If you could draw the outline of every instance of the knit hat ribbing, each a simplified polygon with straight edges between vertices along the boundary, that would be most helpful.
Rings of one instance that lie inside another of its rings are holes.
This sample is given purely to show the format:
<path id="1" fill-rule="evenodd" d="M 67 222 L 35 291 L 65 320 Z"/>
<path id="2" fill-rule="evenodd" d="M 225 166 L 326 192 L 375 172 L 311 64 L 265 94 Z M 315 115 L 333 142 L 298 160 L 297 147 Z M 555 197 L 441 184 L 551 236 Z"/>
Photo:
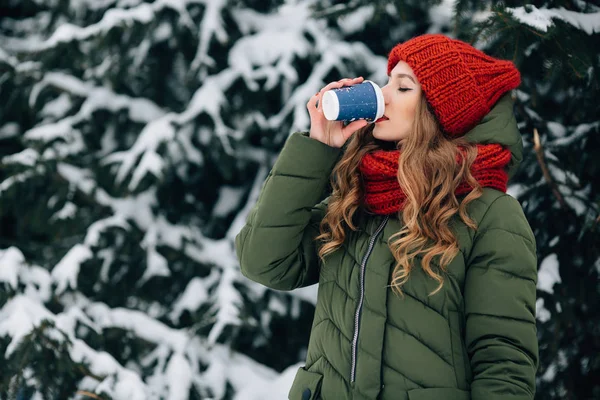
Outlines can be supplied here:
<path id="1" fill-rule="evenodd" d="M 451 136 L 459 136 L 465 133 L 480 121 L 491 109 L 499 98 L 505 93 L 519 86 L 520 82 L 520 74 L 512 62 L 494 58 L 464 42 L 439 34 L 425 34 L 411 39 L 394 47 L 388 56 L 388 76 L 400 60 L 405 61 L 412 69 L 420 84 L 426 98 L 433 109 L 442 128 Z"/>

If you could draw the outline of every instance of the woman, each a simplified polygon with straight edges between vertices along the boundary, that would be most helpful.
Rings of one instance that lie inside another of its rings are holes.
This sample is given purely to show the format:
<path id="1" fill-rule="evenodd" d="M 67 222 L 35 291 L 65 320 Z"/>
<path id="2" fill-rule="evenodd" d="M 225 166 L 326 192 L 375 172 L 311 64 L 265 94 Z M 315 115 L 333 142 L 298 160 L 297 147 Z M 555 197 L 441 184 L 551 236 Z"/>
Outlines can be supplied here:
<path id="1" fill-rule="evenodd" d="M 388 84 L 382 88 L 386 105 L 385 116 L 372 125 L 358 120 L 345 127 L 341 122 L 328 122 L 317 104 L 325 90 L 360 83 L 362 78 L 341 80 L 327 85 L 307 103 L 311 121 L 310 133 L 292 133 L 266 180 L 256 204 L 236 240 L 236 250 L 244 276 L 274 289 L 290 290 L 319 282 L 318 297 L 305 366 L 298 370 L 289 394 L 289 399 L 332 399 L 457 400 L 533 399 L 538 358 L 535 316 L 537 265 L 534 236 L 518 202 L 505 193 L 508 177 L 514 173 L 522 157 L 522 144 L 513 113 L 510 91 L 520 84 L 520 75 L 512 63 L 490 57 L 467 44 L 442 35 L 425 34 L 398 45 L 388 55 Z M 329 179 L 333 192 L 323 200 Z"/>

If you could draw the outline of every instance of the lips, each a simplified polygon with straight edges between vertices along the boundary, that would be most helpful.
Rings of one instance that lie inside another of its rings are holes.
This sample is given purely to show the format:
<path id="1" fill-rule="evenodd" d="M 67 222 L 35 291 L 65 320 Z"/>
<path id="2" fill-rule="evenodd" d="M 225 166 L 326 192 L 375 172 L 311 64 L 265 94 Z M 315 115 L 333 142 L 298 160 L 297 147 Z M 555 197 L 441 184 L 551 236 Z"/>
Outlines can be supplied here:
<path id="1" fill-rule="evenodd" d="M 377 123 L 382 122 L 388 120 L 389 118 L 388 119 L 385 115 L 383 116 L 374 122 Z"/>

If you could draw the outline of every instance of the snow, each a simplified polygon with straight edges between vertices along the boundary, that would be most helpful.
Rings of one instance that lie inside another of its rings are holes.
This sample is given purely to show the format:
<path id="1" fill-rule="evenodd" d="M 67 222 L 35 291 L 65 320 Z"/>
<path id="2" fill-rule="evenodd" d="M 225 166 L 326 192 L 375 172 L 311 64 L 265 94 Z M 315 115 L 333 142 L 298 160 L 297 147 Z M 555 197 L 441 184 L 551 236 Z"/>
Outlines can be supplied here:
<path id="1" fill-rule="evenodd" d="M 171 275 L 166 258 L 161 255 L 160 253 L 153 249 L 152 249 L 147 252 L 147 266 L 143 276 L 138 283 L 138 286 L 140 286 L 146 281 L 152 277 L 157 276 L 167 277 Z"/>
<path id="2" fill-rule="evenodd" d="M 536 301 L 536 317 L 540 322 L 544 323 L 550 320 L 551 318 L 551 314 L 544 306 L 544 299 L 540 297 L 538 297 Z"/>
<path id="3" fill-rule="evenodd" d="M 187 285 L 183 293 L 175 302 L 173 306 L 173 309 L 170 315 L 172 322 L 178 319 L 184 310 L 193 311 L 197 310 L 202 304 L 206 303 L 209 299 L 208 285 L 206 281 L 210 281 L 215 279 L 202 279 L 195 276 Z M 210 276 L 218 278 L 215 271 L 213 271 Z"/>
<path id="4" fill-rule="evenodd" d="M 163 178 L 163 171 L 165 167 L 162 157 L 153 151 L 145 151 L 135 170 L 131 181 L 129 185 L 129 189 L 133 191 L 137 188 L 142 179 L 148 174 L 150 174 L 154 176 L 160 180 Z"/>
<path id="5" fill-rule="evenodd" d="M 69 352 L 71 359 L 75 362 L 84 363 L 88 364 L 88 368 L 95 376 L 106 376 L 106 378 L 96 386 L 94 392 L 99 394 L 103 391 L 110 395 L 114 400 L 143 400 L 148 398 L 148 390 L 138 374 L 130 370 L 123 368 L 110 354 L 103 351 L 96 351 L 80 340 L 75 340 Z"/>
<path id="6" fill-rule="evenodd" d="M 453 12 L 456 2 L 456 0 L 442 0 L 440 4 L 432 5 L 429 9 L 429 16 L 431 23 L 430 27 L 428 28 L 427 33 L 438 33 L 443 31 L 444 27 L 447 27 L 452 20 Z"/>
<path id="7" fill-rule="evenodd" d="M 28 140 L 49 142 L 56 139 L 61 138 L 67 137 L 69 133 L 72 129 L 72 119 L 66 118 L 59 121 L 35 127 L 25 132 L 24 137 Z"/>
<path id="8" fill-rule="evenodd" d="M 193 373 L 189 363 L 183 355 L 176 353 L 171 357 L 166 370 L 166 378 L 169 391 L 169 400 L 187 400 L 190 389 L 192 385 Z"/>
<path id="9" fill-rule="evenodd" d="M 38 51 L 45 50 L 56 46 L 60 43 L 69 42 L 75 40 L 81 41 L 102 34 L 106 33 L 116 26 L 122 25 L 130 25 L 135 21 L 146 24 L 152 21 L 154 12 L 150 5 L 144 3 L 126 10 L 120 9 L 110 9 L 106 11 L 101 21 L 95 24 L 83 28 L 69 23 L 65 23 L 59 26 L 49 39 L 39 44 L 37 48 Z"/>
<path id="10" fill-rule="evenodd" d="M 202 20 L 200 24 L 200 28 L 198 45 L 194 59 L 191 64 L 191 70 L 197 70 L 203 64 L 210 66 L 214 65 L 214 62 L 208 53 L 210 42 L 214 35 L 218 42 L 223 43 L 229 38 L 223 24 L 221 16 L 222 9 L 228 5 L 226 0 L 204 0 L 205 9 Z"/>
<path id="11" fill-rule="evenodd" d="M 600 121 L 590 123 L 584 123 L 579 125 L 574 128 L 569 128 L 570 131 L 572 131 L 569 135 L 557 136 L 558 138 L 548 142 L 546 145 L 547 148 L 554 148 L 558 147 L 569 146 L 576 142 L 584 140 L 592 131 L 600 129 Z M 556 131 L 556 127 L 554 124 L 554 128 Z"/>
<path id="12" fill-rule="evenodd" d="M 342 15 L 337 21 L 340 28 L 344 34 L 349 35 L 354 33 L 362 29 L 373 17 L 375 10 L 374 5 L 367 5 L 358 8 L 349 13 Z"/>
<path id="13" fill-rule="evenodd" d="M 559 266 L 558 259 L 556 254 L 552 253 L 544 258 L 541 263 L 538 273 L 538 279 L 537 288 L 548 293 L 553 294 L 553 288 L 556 283 L 562 283 L 561 278 L 559 272 Z"/>
<path id="14" fill-rule="evenodd" d="M 218 345 L 211 349 L 209 356 L 212 361 L 209 368 L 202 376 L 202 381 L 206 382 L 210 382 L 210 386 L 214 391 L 214 398 L 218 399 L 223 397 L 219 395 L 223 393 L 225 389 L 224 385 L 226 381 L 230 382 L 238 395 L 234 399 L 247 400 L 280 399 L 287 398 L 287 392 L 289 388 L 282 388 L 274 384 L 279 375 L 272 370 L 264 366 L 241 354 L 233 352 L 225 346 Z M 260 394 L 264 395 L 266 392 L 268 397 L 255 396 L 254 391 L 261 386 L 265 391 Z M 289 381 L 291 387 L 291 381 L 288 374 L 285 378 L 285 382 L 277 382 L 282 385 Z M 273 390 L 271 392 L 267 391 L 269 387 Z"/>
<path id="15" fill-rule="evenodd" d="M 18 135 L 19 135 L 20 131 L 19 125 L 16 123 L 10 122 L 5 124 L 0 127 L 0 140 L 7 139 L 14 137 Z"/>
<path id="16" fill-rule="evenodd" d="M 148 173 L 154 174 L 159 179 L 162 175 L 162 169 L 164 165 L 162 158 L 155 152 L 162 142 L 168 143 L 173 140 L 175 136 L 175 132 L 170 116 L 165 116 L 148 123 L 143 129 L 132 148 L 126 151 L 112 153 L 104 158 L 103 164 L 121 163 L 116 177 L 117 183 L 121 183 L 130 173 L 140 156 L 142 156 L 142 162 L 137 165 L 134 170 L 133 177 L 129 185 L 130 190 L 134 191 L 143 177 Z"/>
<path id="17" fill-rule="evenodd" d="M 240 72 L 233 69 L 228 69 L 220 72 L 205 79 L 203 83 L 193 95 L 188 105 L 187 109 L 180 114 L 173 117 L 176 122 L 181 125 L 188 123 L 203 113 L 209 114 L 214 124 L 213 132 L 221 142 L 226 153 L 233 156 L 234 152 L 230 144 L 225 135 L 230 133 L 231 129 L 227 127 L 221 116 L 221 110 L 227 106 L 227 101 L 224 92 L 229 89 L 239 76 Z"/>
<path id="18" fill-rule="evenodd" d="M 508 186 L 507 189 L 506 193 L 513 197 L 513 198 L 517 199 L 526 192 L 528 188 L 525 185 L 511 182 Z"/>
<path id="19" fill-rule="evenodd" d="M 6 282 L 13 290 L 17 289 L 19 269 L 21 268 L 25 260 L 23 255 L 16 247 L 11 247 L 5 250 L 0 250 L 0 282 Z"/>
<path id="20" fill-rule="evenodd" d="M 539 9 L 533 5 L 529 4 L 526 6 L 511 8 L 506 8 L 515 18 L 521 22 L 537 29 L 543 32 L 547 32 L 550 27 L 554 25 L 553 19 L 559 19 L 585 32 L 589 35 L 600 32 L 600 12 L 590 13 L 583 13 L 567 10 L 562 7 L 558 8 L 543 8 Z"/>
<path id="21" fill-rule="evenodd" d="M 76 14 L 84 13 L 85 11 L 92 10 L 96 11 L 103 10 L 114 4 L 118 0 L 70 0 L 68 3 L 69 9 L 75 11 Z"/>
<path id="22" fill-rule="evenodd" d="M 246 203 L 238 213 L 235 219 L 231 225 L 226 237 L 233 241 L 239 231 L 240 231 L 247 221 L 248 215 L 257 202 L 260 192 L 269 173 L 269 169 L 263 164 L 260 167 L 256 174 L 248 197 Z"/>
<path id="23" fill-rule="evenodd" d="M 74 203 L 70 202 L 66 202 L 62 208 L 52 216 L 50 220 L 52 221 L 56 220 L 60 220 L 73 219 L 76 215 L 77 209 L 78 209 L 76 205 Z"/>
<path id="24" fill-rule="evenodd" d="M 141 247 L 146 249 L 147 255 L 147 263 L 146 268 L 142 277 L 138 282 L 137 286 L 139 287 L 143 285 L 146 281 L 152 277 L 157 276 L 167 277 L 171 275 L 166 258 L 156 250 L 156 246 L 159 234 L 155 225 L 151 225 L 141 243 Z"/>
<path id="25" fill-rule="evenodd" d="M 123 109 L 128 110 L 128 115 L 132 121 L 146 123 L 164 115 L 165 113 L 161 108 L 151 101 L 144 98 L 136 98 L 116 93 L 106 87 L 98 86 L 75 77 L 61 72 L 49 72 L 44 75 L 42 79 L 34 85 L 29 98 L 29 102 L 30 106 L 34 107 L 41 92 L 48 87 L 52 87 L 74 96 L 85 98 L 85 100 L 77 114 L 71 118 L 65 119 L 72 124 L 89 119 L 94 112 L 101 109 L 109 110 L 115 112 Z"/>
<path id="26" fill-rule="evenodd" d="M 33 167 L 38 160 L 39 156 L 38 152 L 31 148 L 27 148 L 22 151 L 18 153 L 12 154 L 13 155 L 3 157 L 1 160 L 3 164 L 20 164 L 26 166 Z"/>
<path id="27" fill-rule="evenodd" d="M 73 165 L 65 163 L 58 163 L 57 169 L 62 178 L 63 178 L 83 192 L 85 194 L 91 194 L 96 187 L 96 183 L 91 172 L 91 171 L 83 169 Z"/>
<path id="28" fill-rule="evenodd" d="M 69 96 L 65 93 L 61 93 L 57 98 L 51 101 L 47 102 L 41 110 L 40 114 L 45 117 L 51 117 L 59 119 L 66 115 L 73 105 L 71 100 Z"/>
<path id="29" fill-rule="evenodd" d="M 0 249 L 0 282 L 6 282 L 13 290 L 17 290 L 19 284 L 25 286 L 23 293 L 30 299 L 42 302 L 46 301 L 50 298 L 51 286 L 51 279 L 48 271 L 38 266 L 34 266 L 28 265 L 22 252 L 17 247 L 10 247 L 4 250 Z"/>
<path id="30" fill-rule="evenodd" d="M 218 217 L 226 217 L 230 213 L 236 210 L 238 206 L 240 198 L 242 194 L 242 189 L 225 185 L 219 189 L 219 196 L 218 200 L 215 204 L 213 211 L 213 216 Z"/>
<path id="31" fill-rule="evenodd" d="M 12 337 L 4 355 L 6 359 L 11 355 L 20 343 L 23 338 L 34 328 L 40 324 L 43 320 L 48 319 L 53 320 L 52 315 L 45 307 L 29 297 L 19 294 L 9 300 L 0 310 L 0 337 L 7 336 Z"/>
<path id="32" fill-rule="evenodd" d="M 266 87 L 270 87 L 275 78 L 281 75 L 285 76 L 290 85 L 297 81 L 294 65 L 292 63 L 294 54 L 301 56 L 310 49 L 320 54 L 320 59 L 316 61 L 310 76 L 301 84 L 291 91 L 283 108 L 276 114 L 268 118 L 268 125 L 273 128 L 280 126 L 283 120 L 293 113 L 292 131 L 305 129 L 309 122 L 306 110 L 306 100 L 325 85 L 325 78 L 335 70 L 342 77 L 349 75 L 344 66 L 349 59 L 365 65 L 367 71 L 372 71 L 375 75 L 367 78 L 377 81 L 385 80 L 387 59 L 375 55 L 363 43 L 348 43 L 335 40 L 324 33 L 324 22 L 310 18 L 310 2 L 305 2 L 287 4 L 279 8 L 278 12 L 270 15 L 262 15 L 256 12 L 247 10 L 233 12 L 233 16 L 242 32 L 248 35 L 243 38 L 244 48 L 238 49 L 238 41 L 231 52 L 230 64 L 234 68 L 240 68 L 249 88 L 259 88 L 250 78 L 267 77 Z M 240 55 L 251 58 L 254 63 L 259 63 L 258 68 L 249 73 L 249 66 Z M 272 68 L 272 61 L 278 52 L 278 63 Z M 263 61 L 252 55 L 256 53 L 262 55 Z M 272 46 L 280 41 L 286 46 Z M 246 49 L 250 45 L 253 50 L 250 55 Z M 270 46 L 264 46 L 265 39 L 269 41 Z M 307 40 L 307 36 L 312 38 L 314 42 Z M 279 39 L 284 37 L 287 41 Z"/>
<path id="33" fill-rule="evenodd" d="M 246 80 L 248 87 L 252 90 L 260 89 L 254 80 L 266 77 L 265 89 L 270 89 L 278 82 L 280 75 L 286 74 L 292 82 L 297 80 L 296 73 L 293 68 L 285 68 L 284 65 L 293 63 L 294 57 L 304 58 L 310 50 L 309 43 L 305 40 L 299 40 L 300 31 L 282 31 L 266 30 L 253 35 L 247 36 L 237 41 L 229 54 L 229 63 L 234 70 L 238 70 Z M 271 43 L 271 46 L 264 46 L 264 43 Z"/>
<path id="34" fill-rule="evenodd" d="M 547 368 L 543 375 L 541 376 L 541 380 L 547 382 L 553 382 L 556 375 L 556 365 L 555 363 L 551 363 Z"/>
<path id="35" fill-rule="evenodd" d="M 234 398 L 234 400 L 244 400 L 283 399 L 287 398 L 298 368 L 304 365 L 301 362 L 288 367 L 278 376 L 270 380 L 256 380 L 247 384 L 243 389 L 238 392 Z"/>
<path id="36" fill-rule="evenodd" d="M 208 342 L 212 344 L 216 343 L 224 328 L 231 325 L 236 326 L 241 324 L 239 312 L 243 306 L 243 302 L 240 294 L 233 285 L 238 275 L 235 270 L 226 267 L 216 290 L 216 299 L 211 311 L 216 312 L 215 322 L 208 336 Z"/>
<path id="37" fill-rule="evenodd" d="M 0 61 L 6 62 L 8 64 L 12 67 L 14 68 L 18 63 L 17 59 L 9 54 L 2 48 L 0 46 Z"/>
<path id="38" fill-rule="evenodd" d="M 547 127 L 550 133 L 555 137 L 563 137 L 566 135 L 567 129 L 561 124 L 557 122 L 553 121 L 548 121 L 547 123 Z"/>
<path id="39" fill-rule="evenodd" d="M 72 289 L 77 289 L 77 277 L 78 277 L 81 264 L 93 257 L 92 251 L 86 246 L 81 244 L 77 244 L 69 250 L 65 256 L 61 260 L 53 269 L 51 275 L 53 280 L 57 285 L 56 293 L 60 294 L 69 287 Z"/>
<path id="40" fill-rule="evenodd" d="M 31 170 L 27 170 L 27 171 L 11 176 L 6 179 L 0 183 L 0 196 L 14 185 L 19 183 L 23 183 L 29 179 L 35 176 L 35 171 Z"/>
<path id="41" fill-rule="evenodd" d="M 318 290 L 318 286 L 317 284 L 305 287 L 293 290 L 290 294 L 302 300 L 312 304 L 316 305 L 317 296 Z"/>
<path id="42" fill-rule="evenodd" d="M 21 283 L 25 285 L 25 289 L 23 293 L 29 298 L 41 302 L 46 302 L 51 298 L 52 292 L 52 283 L 50 273 L 44 268 L 37 266 L 29 266 L 29 267 L 21 269 L 20 276 Z"/>
<path id="43" fill-rule="evenodd" d="M 160 343 L 168 345 L 171 350 L 175 352 L 183 352 L 189 340 L 188 336 L 185 332 L 171 328 L 140 311 L 122 308 L 117 308 L 111 309 L 103 303 L 93 303 L 85 307 L 84 311 L 98 327 L 102 329 L 114 327 L 132 331 L 137 336 L 152 343 Z"/>

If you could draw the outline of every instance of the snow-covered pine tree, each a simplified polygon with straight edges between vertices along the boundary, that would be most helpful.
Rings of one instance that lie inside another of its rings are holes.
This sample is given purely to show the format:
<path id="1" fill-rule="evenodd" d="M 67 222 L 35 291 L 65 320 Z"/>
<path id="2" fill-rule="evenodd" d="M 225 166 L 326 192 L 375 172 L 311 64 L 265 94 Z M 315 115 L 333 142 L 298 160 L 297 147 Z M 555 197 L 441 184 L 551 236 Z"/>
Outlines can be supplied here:
<path id="1" fill-rule="evenodd" d="M 385 56 L 377 56 L 357 38 L 371 16 L 359 14 L 336 25 L 312 14 L 316 1 L 261 2 L 228 0 L 53 0 L 9 0 L 0 6 L 0 223 L 0 351 L 4 357 L 0 377 L 0 398 L 62 398 L 147 399 L 258 399 L 286 397 L 292 375 L 285 373 L 277 380 L 279 370 L 294 371 L 307 342 L 316 287 L 288 294 L 267 290 L 240 275 L 232 240 L 240 229 L 281 146 L 291 131 L 308 128 L 307 99 L 327 82 L 345 76 L 364 76 L 381 82 L 385 76 Z"/>

